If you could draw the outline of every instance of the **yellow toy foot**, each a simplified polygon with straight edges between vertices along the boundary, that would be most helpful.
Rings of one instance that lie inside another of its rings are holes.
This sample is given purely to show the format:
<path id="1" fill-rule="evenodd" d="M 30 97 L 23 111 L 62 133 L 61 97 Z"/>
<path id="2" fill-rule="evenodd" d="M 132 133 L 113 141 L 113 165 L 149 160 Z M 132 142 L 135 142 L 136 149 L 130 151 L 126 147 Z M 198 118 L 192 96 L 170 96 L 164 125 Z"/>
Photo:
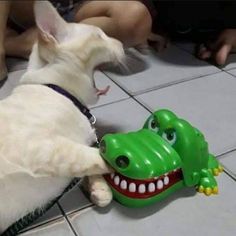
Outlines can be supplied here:
<path id="1" fill-rule="evenodd" d="M 218 187 L 216 186 L 213 188 L 209 188 L 211 187 L 204 188 L 203 186 L 199 186 L 197 190 L 199 193 L 203 193 L 207 196 L 209 196 L 213 194 L 218 194 Z"/>
<path id="2" fill-rule="evenodd" d="M 214 168 L 213 171 L 214 176 L 218 176 L 219 174 L 223 172 L 223 167 L 221 166 L 217 167 L 219 168 Z"/>

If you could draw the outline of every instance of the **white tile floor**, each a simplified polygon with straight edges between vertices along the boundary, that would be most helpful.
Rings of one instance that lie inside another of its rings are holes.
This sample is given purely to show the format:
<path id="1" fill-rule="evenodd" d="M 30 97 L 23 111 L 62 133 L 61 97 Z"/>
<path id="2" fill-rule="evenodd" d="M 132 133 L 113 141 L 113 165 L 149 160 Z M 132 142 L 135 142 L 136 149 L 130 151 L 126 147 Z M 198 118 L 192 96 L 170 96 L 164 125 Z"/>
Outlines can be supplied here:
<path id="1" fill-rule="evenodd" d="M 110 92 L 96 106 L 92 107 L 92 112 L 97 118 L 97 128 L 99 137 L 108 132 L 123 132 L 139 129 L 150 112 L 159 108 L 170 108 L 179 115 L 190 121 L 204 133 L 209 143 L 210 150 L 217 155 L 227 171 L 218 178 L 220 192 L 218 196 L 206 197 L 200 194 L 196 194 L 192 189 L 183 189 L 160 203 L 141 209 L 129 209 L 114 202 L 108 207 L 101 209 L 94 207 L 78 187 L 63 197 L 59 203 L 21 235 L 56 235 L 60 236 L 71 235 L 83 236 L 118 235 L 128 236 L 161 235 L 210 235 L 214 236 L 221 235 L 230 236 L 236 235 L 236 120 L 236 65 L 235 55 L 230 57 L 229 63 L 221 69 L 207 63 L 200 61 L 193 57 L 191 44 L 176 44 L 161 55 L 152 52 L 146 57 L 133 50 L 128 53 L 133 57 L 128 59 L 130 70 L 122 73 L 118 70 L 112 72 L 96 72 L 96 82 L 99 87 L 111 86 Z M 8 95 L 17 83 L 27 64 L 23 61 L 11 60 L 9 64 L 10 68 L 9 78 L 0 90 L 0 99 Z"/>

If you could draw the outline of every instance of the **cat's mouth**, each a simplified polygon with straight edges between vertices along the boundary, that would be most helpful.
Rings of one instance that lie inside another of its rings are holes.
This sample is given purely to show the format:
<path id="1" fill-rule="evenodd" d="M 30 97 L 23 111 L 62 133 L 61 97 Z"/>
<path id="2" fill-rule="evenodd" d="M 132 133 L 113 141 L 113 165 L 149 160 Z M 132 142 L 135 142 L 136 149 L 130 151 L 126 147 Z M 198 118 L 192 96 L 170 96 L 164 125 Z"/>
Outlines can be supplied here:
<path id="1" fill-rule="evenodd" d="M 104 89 L 100 89 L 96 88 L 96 89 L 97 93 L 96 91 L 97 96 L 106 95 L 110 88 L 109 84 L 108 87 L 107 85 Z"/>
<path id="2" fill-rule="evenodd" d="M 101 89 L 97 88 L 94 78 L 93 77 L 93 82 L 95 90 L 96 90 L 96 94 L 98 97 L 102 95 L 106 95 L 110 88 L 110 85 L 108 85 L 104 88 Z M 105 68 L 106 68 L 106 67 L 108 63 L 102 63 L 98 65 L 94 68 L 94 72 L 96 70 L 101 70 Z"/>

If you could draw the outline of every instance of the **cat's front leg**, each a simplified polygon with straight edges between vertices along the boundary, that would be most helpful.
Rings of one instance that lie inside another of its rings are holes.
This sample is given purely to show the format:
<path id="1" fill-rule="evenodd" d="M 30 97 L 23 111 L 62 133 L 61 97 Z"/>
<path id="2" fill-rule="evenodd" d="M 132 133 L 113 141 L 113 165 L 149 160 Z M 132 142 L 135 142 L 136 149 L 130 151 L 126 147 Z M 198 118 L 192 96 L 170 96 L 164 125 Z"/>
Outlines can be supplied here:
<path id="1" fill-rule="evenodd" d="M 26 155 L 32 157 L 26 161 L 24 161 L 24 165 L 25 165 L 37 176 L 49 176 L 72 177 L 81 177 L 94 175 L 98 175 L 112 172 L 112 169 L 108 166 L 100 155 L 97 148 L 90 147 L 83 144 L 77 143 L 71 140 L 60 136 L 53 139 L 47 140 L 44 139 L 41 143 L 37 141 L 37 146 L 34 141 L 31 141 L 27 151 L 34 155 Z"/>

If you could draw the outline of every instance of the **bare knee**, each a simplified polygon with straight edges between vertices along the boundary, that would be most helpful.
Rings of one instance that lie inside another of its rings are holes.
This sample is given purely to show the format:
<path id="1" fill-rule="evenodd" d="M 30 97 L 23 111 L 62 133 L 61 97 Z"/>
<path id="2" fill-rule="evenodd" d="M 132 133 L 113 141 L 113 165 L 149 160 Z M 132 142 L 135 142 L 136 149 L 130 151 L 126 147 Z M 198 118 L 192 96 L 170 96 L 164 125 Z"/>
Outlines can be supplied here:
<path id="1" fill-rule="evenodd" d="M 151 16 L 148 10 L 144 4 L 139 1 L 90 1 L 83 5 L 78 11 L 75 17 L 76 22 L 84 22 L 95 25 L 102 28 L 109 36 L 114 37 L 120 40 L 127 46 L 135 46 L 139 44 L 144 43 L 147 39 L 151 31 L 152 21 Z"/>
<path id="2" fill-rule="evenodd" d="M 139 44 L 144 43 L 147 39 L 151 31 L 152 23 L 152 19 L 150 14 L 148 10 L 145 5 L 138 1 L 132 1 L 128 2 L 124 1 L 120 3 L 119 2 L 120 6 L 119 8 L 118 2 L 116 8 L 112 8 L 114 13 L 112 16 L 117 24 L 118 30 L 119 30 L 120 40 L 124 42 L 127 46 L 135 46 Z"/>

